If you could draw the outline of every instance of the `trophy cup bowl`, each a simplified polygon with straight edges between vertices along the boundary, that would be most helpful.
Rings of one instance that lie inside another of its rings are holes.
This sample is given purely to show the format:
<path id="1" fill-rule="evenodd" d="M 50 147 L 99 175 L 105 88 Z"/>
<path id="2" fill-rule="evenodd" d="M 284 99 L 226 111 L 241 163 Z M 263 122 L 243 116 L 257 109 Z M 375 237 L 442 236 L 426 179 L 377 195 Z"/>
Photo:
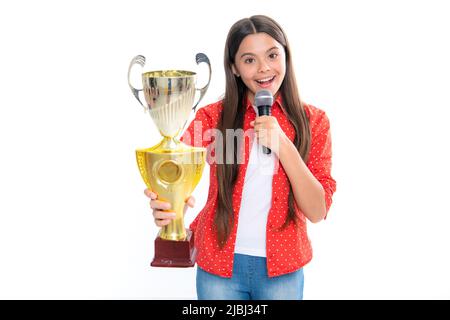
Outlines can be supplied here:
<path id="1" fill-rule="evenodd" d="M 158 195 L 159 200 L 169 202 L 171 206 L 170 212 L 175 212 L 176 216 L 168 225 L 162 227 L 155 241 L 155 256 L 150 266 L 167 267 L 190 267 L 195 264 L 196 252 L 194 245 L 194 233 L 184 227 L 184 212 L 185 200 L 191 195 L 201 178 L 206 160 L 206 148 L 192 147 L 181 142 L 177 138 L 183 130 L 191 113 L 197 106 L 205 94 L 211 80 L 211 68 L 209 60 L 206 55 L 200 53 L 195 56 L 197 64 L 204 62 L 209 66 L 209 81 L 202 89 L 196 89 L 196 72 L 181 70 L 167 70 L 153 71 L 142 73 L 142 89 L 137 89 L 132 86 L 130 79 L 131 68 L 136 64 L 144 66 L 146 58 L 140 55 L 132 59 L 128 72 L 128 80 L 130 88 L 135 97 L 149 114 L 163 138 L 158 144 L 152 147 L 136 150 L 136 158 L 140 173 L 147 187 Z M 145 105 L 141 100 L 139 94 L 142 90 L 145 98 Z M 195 95 L 198 90 L 199 94 L 198 102 L 194 103 Z"/>

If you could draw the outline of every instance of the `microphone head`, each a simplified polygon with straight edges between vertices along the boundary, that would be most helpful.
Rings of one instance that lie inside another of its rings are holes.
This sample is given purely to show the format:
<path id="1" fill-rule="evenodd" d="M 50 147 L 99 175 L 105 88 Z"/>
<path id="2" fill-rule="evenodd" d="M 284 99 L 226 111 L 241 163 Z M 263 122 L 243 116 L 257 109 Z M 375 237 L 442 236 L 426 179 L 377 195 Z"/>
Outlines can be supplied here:
<path id="1" fill-rule="evenodd" d="M 255 105 L 256 107 L 263 106 L 272 106 L 273 102 L 273 98 L 272 93 L 268 90 L 261 90 L 257 92 L 256 91 L 255 97 L 255 101 L 254 99 Z"/>

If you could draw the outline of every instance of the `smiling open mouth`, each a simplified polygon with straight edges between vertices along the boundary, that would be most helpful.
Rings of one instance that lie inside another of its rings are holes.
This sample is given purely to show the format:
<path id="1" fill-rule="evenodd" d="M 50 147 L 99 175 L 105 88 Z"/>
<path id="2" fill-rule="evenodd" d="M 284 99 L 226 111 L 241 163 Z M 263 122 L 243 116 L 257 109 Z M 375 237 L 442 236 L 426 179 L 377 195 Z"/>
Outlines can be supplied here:
<path id="1" fill-rule="evenodd" d="M 256 80 L 257 83 L 264 85 L 265 84 L 269 84 L 274 80 L 275 76 L 271 76 L 273 77 L 264 78 L 266 79 Z"/>

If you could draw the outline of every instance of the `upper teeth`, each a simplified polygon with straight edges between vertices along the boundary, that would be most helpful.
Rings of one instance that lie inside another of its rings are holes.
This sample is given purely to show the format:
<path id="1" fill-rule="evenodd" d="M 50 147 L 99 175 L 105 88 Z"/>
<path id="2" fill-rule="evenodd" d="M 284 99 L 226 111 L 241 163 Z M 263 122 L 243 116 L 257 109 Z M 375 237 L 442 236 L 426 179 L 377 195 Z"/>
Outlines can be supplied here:
<path id="1" fill-rule="evenodd" d="M 259 82 L 265 82 L 273 79 L 273 77 L 270 77 L 268 78 L 257 80 Z"/>

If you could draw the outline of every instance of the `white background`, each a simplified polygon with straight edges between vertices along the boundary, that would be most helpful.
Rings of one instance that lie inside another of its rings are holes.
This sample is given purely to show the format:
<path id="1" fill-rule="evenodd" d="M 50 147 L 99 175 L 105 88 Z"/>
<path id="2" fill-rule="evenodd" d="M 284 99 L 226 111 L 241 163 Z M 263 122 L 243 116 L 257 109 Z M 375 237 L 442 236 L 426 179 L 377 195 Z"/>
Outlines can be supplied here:
<path id="1" fill-rule="evenodd" d="M 291 43 L 300 91 L 304 100 L 326 111 L 331 121 L 333 141 L 333 172 L 338 188 L 327 220 L 309 228 L 315 258 L 305 269 L 305 299 L 450 299 L 450 219 L 448 203 L 449 161 L 450 55 L 448 1 L 226 1 L 40 1 L 1 2 L 0 10 L 0 299 L 195 299 L 195 269 L 165 269 L 148 267 L 153 255 L 153 241 L 157 233 L 136 165 L 134 149 L 155 145 L 161 139 L 148 115 L 144 113 L 130 92 L 126 78 L 128 65 L 133 55 L 142 54 L 147 57 L 147 69 L 182 68 L 195 71 L 194 54 L 205 51 L 212 63 L 213 76 L 210 88 L 201 106 L 216 101 L 224 91 L 223 52 L 225 38 L 230 26 L 238 19 L 260 13 L 272 16 L 284 27 Z M 198 205 L 187 214 L 187 225 L 205 204 L 209 177 L 207 169 L 194 194 Z"/>

